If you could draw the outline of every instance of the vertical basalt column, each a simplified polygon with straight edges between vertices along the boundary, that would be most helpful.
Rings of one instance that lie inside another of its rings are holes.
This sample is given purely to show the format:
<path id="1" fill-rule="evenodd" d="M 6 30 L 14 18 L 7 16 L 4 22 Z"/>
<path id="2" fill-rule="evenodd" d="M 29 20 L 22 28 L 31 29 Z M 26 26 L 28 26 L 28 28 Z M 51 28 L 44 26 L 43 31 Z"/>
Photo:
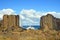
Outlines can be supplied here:
<path id="1" fill-rule="evenodd" d="M 9 18 L 8 20 L 8 15 L 4 15 L 3 18 L 3 28 L 6 29 L 9 25 L 8 26 L 9 23 L 8 22 Z"/>
<path id="2" fill-rule="evenodd" d="M 3 18 L 3 24 L 5 28 L 15 26 L 13 27 L 19 26 L 19 16 L 17 15 L 4 15 Z"/>

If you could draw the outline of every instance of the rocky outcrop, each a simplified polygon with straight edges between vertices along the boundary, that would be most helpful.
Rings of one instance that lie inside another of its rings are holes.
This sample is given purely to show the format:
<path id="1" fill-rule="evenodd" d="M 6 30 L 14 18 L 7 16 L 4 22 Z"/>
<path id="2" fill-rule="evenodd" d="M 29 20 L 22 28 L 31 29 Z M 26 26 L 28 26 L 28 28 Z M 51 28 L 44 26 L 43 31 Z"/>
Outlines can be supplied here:
<path id="1" fill-rule="evenodd" d="M 8 27 L 9 26 L 10 27 L 15 26 L 13 27 L 18 26 L 19 26 L 19 16 L 17 15 L 4 15 L 3 18 L 3 25 L 4 27 Z"/>
<path id="2" fill-rule="evenodd" d="M 42 16 L 40 22 L 41 28 L 40 29 L 42 30 L 31 30 L 33 29 L 29 30 L 25 30 L 20 27 L 19 26 L 19 16 L 17 15 L 5 15 L 3 16 L 3 20 L 0 21 L 0 40 L 60 40 L 60 31 L 55 31 L 60 29 L 60 19 L 56 18 L 50 14 L 45 15 L 47 16 Z M 23 32 L 23 30 L 24 30 L 24 31 Z M 46 31 L 45 32 L 45 30 L 46 30 Z M 47 32 L 47 30 L 48 30 L 48 31 Z M 21 31 L 22 31 L 22 32 L 21 33 Z"/>
<path id="3" fill-rule="evenodd" d="M 46 30 L 60 30 L 60 19 L 53 16 L 54 15 L 48 14 L 46 16 L 42 16 L 40 22 L 41 29 Z"/>
<path id="4" fill-rule="evenodd" d="M 7 32 L 14 31 L 18 31 L 16 32 L 23 30 L 20 26 L 19 28 L 19 15 L 4 15 L 3 18 L 4 19 L 0 21 L 0 29 L 1 27 L 0 31 L 4 32 L 5 31 L 9 31 Z"/>

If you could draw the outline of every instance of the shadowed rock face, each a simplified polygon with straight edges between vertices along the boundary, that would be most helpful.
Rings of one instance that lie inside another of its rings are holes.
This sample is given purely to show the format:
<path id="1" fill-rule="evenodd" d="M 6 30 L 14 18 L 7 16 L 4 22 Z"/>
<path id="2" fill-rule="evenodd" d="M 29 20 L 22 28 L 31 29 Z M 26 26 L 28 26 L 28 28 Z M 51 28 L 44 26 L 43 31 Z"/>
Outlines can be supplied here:
<path id="1" fill-rule="evenodd" d="M 55 18 L 53 15 L 49 14 L 45 15 L 47 16 L 42 16 L 40 22 L 41 29 L 46 30 L 60 30 L 60 19 L 59 18 Z"/>

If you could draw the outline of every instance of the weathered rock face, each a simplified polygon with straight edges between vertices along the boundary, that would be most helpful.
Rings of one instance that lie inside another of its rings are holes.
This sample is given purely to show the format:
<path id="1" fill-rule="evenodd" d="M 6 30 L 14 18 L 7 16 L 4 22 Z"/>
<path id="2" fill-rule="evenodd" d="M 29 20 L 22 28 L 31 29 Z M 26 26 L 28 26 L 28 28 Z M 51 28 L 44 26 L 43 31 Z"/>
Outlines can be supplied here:
<path id="1" fill-rule="evenodd" d="M 52 15 L 50 14 L 45 15 L 47 16 L 42 16 L 40 22 L 41 29 L 46 30 L 51 30 L 55 29 L 56 30 L 60 30 L 60 19 L 56 18 Z"/>
<path id="2" fill-rule="evenodd" d="M 3 18 L 3 26 L 6 27 L 14 27 L 19 26 L 19 16 L 17 15 L 4 15 Z"/>
<path id="3" fill-rule="evenodd" d="M 56 19 L 55 23 L 56 21 L 56 29 L 59 30 L 60 30 L 60 19 L 56 18 L 55 21 Z"/>
<path id="4" fill-rule="evenodd" d="M 0 20 L 0 27 L 4 26 L 3 25 L 3 20 Z"/>
<path id="5" fill-rule="evenodd" d="M 19 26 L 19 15 L 4 15 L 3 18 L 4 19 L 0 21 L 0 27 L 2 31 L 9 31 L 7 32 L 12 31 L 17 31 L 24 30 L 20 27 Z"/>
<path id="6" fill-rule="evenodd" d="M 53 30 L 54 29 L 58 29 L 59 30 L 60 29 L 59 25 L 60 27 L 60 19 L 56 18 L 49 14 L 45 16 L 42 16 L 41 19 L 41 29 L 44 29 L 42 30 L 25 30 L 22 32 L 19 31 L 24 30 L 20 27 L 19 26 L 19 17 L 15 15 L 4 15 L 3 20 L 0 21 L 0 40 L 60 40 L 60 31 Z M 42 31 L 44 30 L 48 30 L 48 31 Z M 51 30 L 48 29 L 53 29 Z M 2 31 L 2 32 L 1 33 L 1 31 Z"/>

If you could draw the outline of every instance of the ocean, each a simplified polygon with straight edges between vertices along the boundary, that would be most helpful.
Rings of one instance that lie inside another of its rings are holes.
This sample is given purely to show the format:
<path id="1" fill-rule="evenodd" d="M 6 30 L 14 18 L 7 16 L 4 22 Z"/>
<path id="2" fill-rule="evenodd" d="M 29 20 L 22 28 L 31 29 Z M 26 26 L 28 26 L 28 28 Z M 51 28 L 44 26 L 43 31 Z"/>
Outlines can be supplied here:
<path id="1" fill-rule="evenodd" d="M 30 27 L 34 27 L 36 29 L 40 29 L 40 26 L 38 25 L 33 25 Z M 25 29 L 31 26 L 23 26 L 24 29 L 25 27 Z"/>

